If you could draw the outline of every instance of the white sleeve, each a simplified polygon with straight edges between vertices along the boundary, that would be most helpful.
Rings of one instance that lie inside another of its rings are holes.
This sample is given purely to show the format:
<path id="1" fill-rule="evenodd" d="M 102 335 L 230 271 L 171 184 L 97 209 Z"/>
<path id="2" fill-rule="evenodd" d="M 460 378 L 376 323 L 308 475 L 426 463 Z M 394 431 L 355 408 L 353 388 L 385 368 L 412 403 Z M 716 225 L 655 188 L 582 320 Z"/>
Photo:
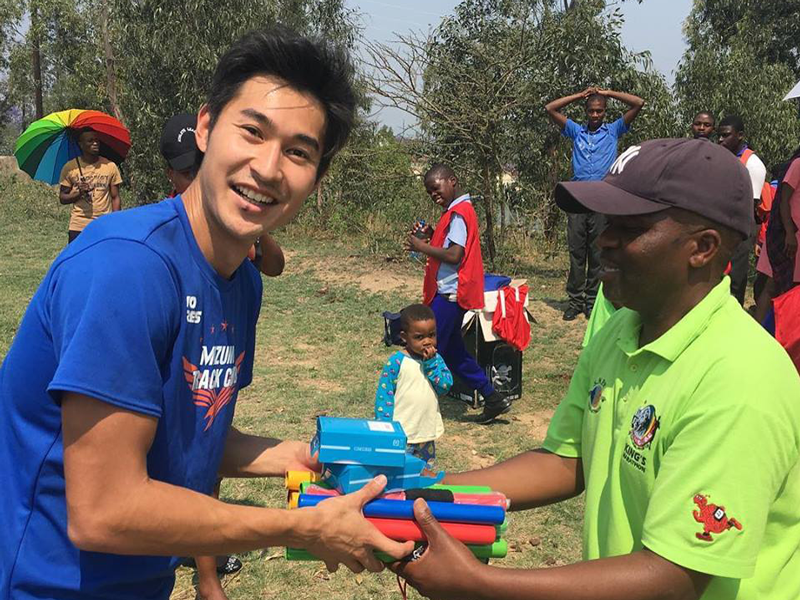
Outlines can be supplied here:
<path id="1" fill-rule="evenodd" d="M 746 164 L 746 167 L 750 176 L 753 189 L 753 197 L 756 199 L 760 199 L 762 190 L 766 177 L 766 168 L 764 164 L 757 155 L 752 154 L 749 158 Z"/>
<path id="2" fill-rule="evenodd" d="M 459 214 L 454 214 L 451 218 L 448 231 L 446 238 L 446 243 L 443 247 L 448 247 L 452 244 L 456 244 L 466 248 L 467 232 L 467 228 L 464 220 Z"/>

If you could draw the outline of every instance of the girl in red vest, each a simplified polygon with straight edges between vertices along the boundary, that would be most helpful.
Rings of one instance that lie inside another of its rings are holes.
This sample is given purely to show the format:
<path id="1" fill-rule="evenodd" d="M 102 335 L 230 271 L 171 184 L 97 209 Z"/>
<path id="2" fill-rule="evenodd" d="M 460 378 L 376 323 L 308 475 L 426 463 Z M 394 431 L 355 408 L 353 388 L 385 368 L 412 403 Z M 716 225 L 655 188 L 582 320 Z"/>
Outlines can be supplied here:
<path id="1" fill-rule="evenodd" d="M 484 410 L 478 419 L 478 423 L 488 423 L 509 410 L 512 403 L 494 389 L 485 372 L 467 351 L 461 335 L 461 327 L 465 312 L 472 309 L 480 309 L 484 307 L 483 269 L 477 217 L 468 195 L 460 189 L 457 178 L 451 168 L 442 164 L 435 164 L 425 173 L 424 184 L 431 199 L 445 211 L 434 230 L 428 226 L 420 229 L 417 225 L 407 238 L 406 249 L 426 254 L 427 258 L 423 288 L 423 301 L 433 309 L 436 319 L 438 350 L 450 370 L 485 398 Z M 425 238 L 416 237 L 420 230 Z"/>

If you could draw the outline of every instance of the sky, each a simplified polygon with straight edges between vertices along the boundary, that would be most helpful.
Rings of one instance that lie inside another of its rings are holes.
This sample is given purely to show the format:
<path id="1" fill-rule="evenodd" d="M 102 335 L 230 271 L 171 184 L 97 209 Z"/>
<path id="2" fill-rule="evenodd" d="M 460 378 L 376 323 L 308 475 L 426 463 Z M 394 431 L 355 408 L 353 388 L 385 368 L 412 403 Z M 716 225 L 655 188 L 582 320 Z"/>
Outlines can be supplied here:
<path id="1" fill-rule="evenodd" d="M 638 52 L 646 50 L 650 51 L 654 67 L 663 73 L 670 84 L 674 81 L 674 73 L 685 47 L 681 26 L 691 10 L 692 0 L 645 0 L 640 4 L 634 0 L 618 3 L 625 17 L 622 35 L 624 45 L 631 50 Z M 363 37 L 372 41 L 389 42 L 395 37 L 393 33 L 404 33 L 410 30 L 426 32 L 438 24 L 442 17 L 451 13 L 459 0 L 346 0 L 348 7 L 361 13 L 361 23 L 364 28 Z M 413 123 L 413 119 L 401 111 L 394 109 L 381 109 L 373 117 L 398 131 Z"/>

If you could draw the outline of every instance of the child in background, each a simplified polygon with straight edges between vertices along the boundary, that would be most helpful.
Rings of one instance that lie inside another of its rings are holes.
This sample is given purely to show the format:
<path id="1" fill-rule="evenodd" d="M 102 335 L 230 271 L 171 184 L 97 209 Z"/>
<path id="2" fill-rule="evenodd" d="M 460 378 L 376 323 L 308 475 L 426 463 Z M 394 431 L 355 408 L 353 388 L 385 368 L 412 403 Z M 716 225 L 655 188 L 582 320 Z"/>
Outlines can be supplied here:
<path id="1" fill-rule="evenodd" d="M 450 371 L 436 349 L 436 320 L 431 308 L 423 304 L 412 304 L 401 311 L 401 338 L 406 348 L 390 356 L 381 373 L 375 399 L 375 420 L 399 421 L 407 436 L 407 451 L 432 465 L 435 458 L 435 440 L 443 434 L 444 429 L 437 398 L 447 393 L 452 386 L 453 380 Z"/>
<path id="2" fill-rule="evenodd" d="M 462 337 L 461 328 L 466 311 L 484 308 L 484 275 L 478 221 L 469 194 L 463 191 L 453 170 L 447 165 L 436 163 L 426 173 L 423 179 L 427 194 L 444 211 L 434 230 L 427 226 L 421 228 L 417 223 L 410 232 L 405 245 L 407 250 L 419 252 L 427 256 L 423 286 L 423 302 L 431 307 L 435 315 L 440 353 L 448 367 L 469 389 L 478 391 L 485 401 L 483 413 L 477 419 L 477 423 L 488 424 L 498 416 L 510 411 L 511 401 L 494 388 L 485 371 L 467 350 Z M 416 237 L 421 232 L 424 238 Z"/>

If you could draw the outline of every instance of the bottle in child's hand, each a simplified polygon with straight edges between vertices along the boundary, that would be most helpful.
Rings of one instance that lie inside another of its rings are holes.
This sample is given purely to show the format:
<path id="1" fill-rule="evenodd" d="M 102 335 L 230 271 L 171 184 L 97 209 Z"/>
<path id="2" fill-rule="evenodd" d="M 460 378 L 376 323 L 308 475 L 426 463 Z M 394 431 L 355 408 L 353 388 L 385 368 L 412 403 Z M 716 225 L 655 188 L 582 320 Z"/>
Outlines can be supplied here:
<path id="1" fill-rule="evenodd" d="M 426 239 L 427 237 L 424 231 L 426 224 L 426 220 L 420 220 L 416 222 L 415 227 L 414 236 L 420 239 Z M 413 260 L 422 260 L 422 253 L 415 251 L 410 251 L 410 258 Z"/>

